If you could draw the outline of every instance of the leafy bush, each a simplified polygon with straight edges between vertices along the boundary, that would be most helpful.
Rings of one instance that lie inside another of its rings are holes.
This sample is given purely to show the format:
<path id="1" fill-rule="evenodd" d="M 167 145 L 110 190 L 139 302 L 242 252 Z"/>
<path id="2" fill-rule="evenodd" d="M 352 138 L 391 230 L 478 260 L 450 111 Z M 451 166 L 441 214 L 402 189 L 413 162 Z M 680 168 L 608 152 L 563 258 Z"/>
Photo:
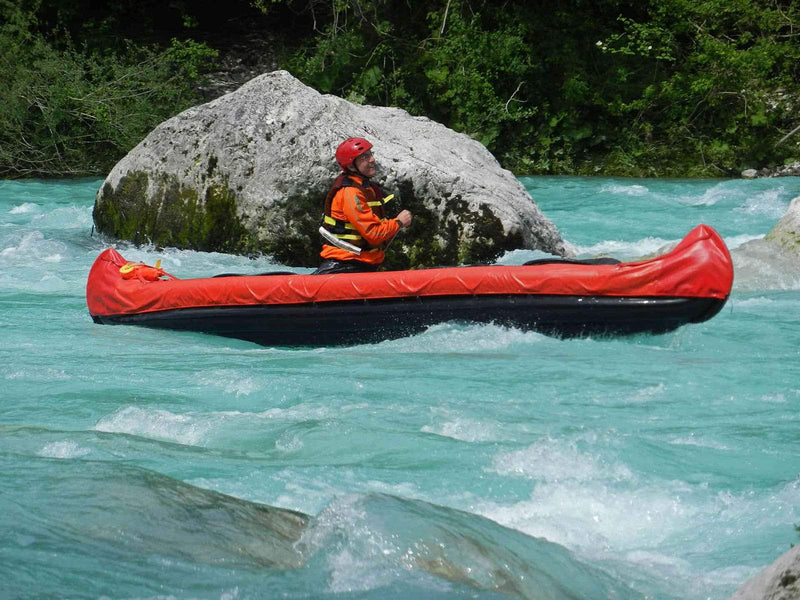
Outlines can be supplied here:
<path id="1" fill-rule="evenodd" d="M 778 164 L 800 153 L 797 137 L 781 145 L 776 142 L 797 125 L 797 105 L 800 100 L 800 51 L 795 32 L 800 24 L 798 3 L 779 0 L 766 4 L 757 0 L 664 0 L 645 2 L 619 0 L 577 1 L 566 7 L 510 0 L 501 4 L 485 0 L 407 3 L 389 0 L 337 0 L 328 15 L 322 3 L 311 1 L 317 21 L 326 23 L 286 65 L 311 86 L 361 102 L 396 105 L 440 121 L 483 142 L 508 167 L 520 173 L 551 172 L 612 173 L 630 175 L 715 175 L 735 173 L 744 166 Z"/>
<path id="2" fill-rule="evenodd" d="M 237 0 L 217 6 L 179 1 L 140 0 L 134 3 L 46 0 L 0 0 L 0 62 L 7 84 L 0 92 L 0 177 L 103 173 L 158 123 L 197 101 L 191 90 L 215 54 L 207 45 L 186 38 L 188 28 L 198 33 L 200 23 L 251 22 L 260 9 L 267 34 L 291 30 L 293 49 L 281 64 L 315 89 L 361 103 L 396 106 L 433 118 L 484 143 L 506 167 L 520 173 L 597 173 L 645 176 L 731 175 L 746 167 L 775 166 L 800 156 L 798 109 L 800 105 L 800 4 L 793 0 L 583 0 L 549 3 L 511 0 Z"/>
<path id="3" fill-rule="evenodd" d="M 196 103 L 190 84 L 199 78 L 203 68 L 217 54 L 202 44 L 173 40 L 169 48 L 138 47 L 128 42 L 122 52 L 103 52 L 75 47 L 67 36 L 63 41 L 63 48 L 58 48 L 44 36 L 34 30 L 35 17 L 4 3 L 6 24 L 0 27 L 0 62 L 6 85 L 0 88 L 0 177 L 103 175 L 159 122 Z"/>

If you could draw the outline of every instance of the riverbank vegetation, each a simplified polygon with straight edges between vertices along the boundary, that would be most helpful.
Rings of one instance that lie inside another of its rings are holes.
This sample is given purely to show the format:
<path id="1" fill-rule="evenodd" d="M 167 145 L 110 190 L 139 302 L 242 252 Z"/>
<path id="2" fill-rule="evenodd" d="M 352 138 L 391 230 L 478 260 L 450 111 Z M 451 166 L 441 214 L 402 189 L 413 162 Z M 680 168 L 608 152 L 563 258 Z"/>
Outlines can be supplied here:
<path id="1" fill-rule="evenodd" d="M 646 176 L 727 176 L 748 168 L 780 165 L 800 157 L 800 4 L 793 0 L 572 0 L 565 2 L 466 0 L 231 0 L 223 6 L 185 1 L 124 3 L 83 0 L 0 0 L 0 62 L 6 81 L 0 92 L 0 177 L 103 175 L 159 122 L 204 99 L 204 83 L 238 47 L 246 34 L 271 40 L 276 63 L 316 89 L 363 103 L 398 106 L 416 115 L 425 115 L 479 140 L 516 174 L 590 174 Z"/>

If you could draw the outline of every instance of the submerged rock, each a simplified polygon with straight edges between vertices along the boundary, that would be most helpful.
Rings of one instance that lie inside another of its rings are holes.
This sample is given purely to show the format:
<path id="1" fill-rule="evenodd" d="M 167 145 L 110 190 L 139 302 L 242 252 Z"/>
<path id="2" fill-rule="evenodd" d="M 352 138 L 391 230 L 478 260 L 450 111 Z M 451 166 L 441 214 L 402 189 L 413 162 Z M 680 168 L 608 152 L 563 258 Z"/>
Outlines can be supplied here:
<path id="1" fill-rule="evenodd" d="M 502 168 L 480 143 L 428 119 L 411 116 L 402 109 L 359 105 L 312 90 L 283 70 L 256 77 L 236 91 L 186 111 L 162 123 L 114 167 L 98 193 L 93 213 L 98 231 L 138 243 L 225 252 L 269 254 L 282 263 L 297 266 L 316 266 L 320 244 L 317 231 L 321 217 L 323 198 L 339 169 L 332 158 L 339 141 L 351 136 L 364 136 L 374 143 L 379 165 L 377 180 L 395 198 L 388 207 L 391 215 L 406 207 L 414 213 L 414 223 L 393 246 L 388 264 L 394 267 L 491 261 L 505 251 L 517 248 L 537 249 L 562 256 L 568 252 L 556 228 L 540 211 L 515 176 Z"/>
<path id="2" fill-rule="evenodd" d="M 784 250 L 796 254 L 800 254 L 800 197 L 796 197 L 791 202 L 788 211 L 765 237 L 765 241 L 778 245 Z"/>
<path id="3" fill-rule="evenodd" d="M 800 276 L 800 213 L 800 196 L 791 201 L 789 210 L 765 237 L 750 240 L 731 250 L 735 274 L 734 289 L 749 291 L 779 289 L 794 289 Z"/>
<path id="4" fill-rule="evenodd" d="M 778 558 L 774 563 L 763 570 L 756 576 L 748 581 L 732 596 L 729 600 L 797 600 L 800 596 L 800 546 L 795 546 Z"/>

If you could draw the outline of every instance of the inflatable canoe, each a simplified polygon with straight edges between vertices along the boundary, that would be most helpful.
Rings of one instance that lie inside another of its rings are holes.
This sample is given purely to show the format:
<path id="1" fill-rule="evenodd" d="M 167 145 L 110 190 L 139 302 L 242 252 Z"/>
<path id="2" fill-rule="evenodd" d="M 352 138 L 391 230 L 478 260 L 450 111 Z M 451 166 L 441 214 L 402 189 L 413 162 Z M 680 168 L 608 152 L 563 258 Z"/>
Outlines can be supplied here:
<path id="1" fill-rule="evenodd" d="M 196 279 L 177 279 L 158 268 L 127 261 L 114 249 L 103 250 L 90 270 L 87 286 L 87 305 L 95 323 L 124 324 L 208 333 L 251 341 L 261 345 L 308 346 L 368 343 L 416 334 L 437 323 L 450 321 L 497 324 L 559 336 L 607 335 L 668 332 L 683 325 L 708 320 L 720 311 L 729 296 L 733 279 L 732 259 L 723 241 L 713 229 L 702 224 L 693 230 L 669 253 L 639 262 L 546 260 L 519 266 L 468 266 L 369 273 L 317 275 L 294 274 L 228 275 Z"/>

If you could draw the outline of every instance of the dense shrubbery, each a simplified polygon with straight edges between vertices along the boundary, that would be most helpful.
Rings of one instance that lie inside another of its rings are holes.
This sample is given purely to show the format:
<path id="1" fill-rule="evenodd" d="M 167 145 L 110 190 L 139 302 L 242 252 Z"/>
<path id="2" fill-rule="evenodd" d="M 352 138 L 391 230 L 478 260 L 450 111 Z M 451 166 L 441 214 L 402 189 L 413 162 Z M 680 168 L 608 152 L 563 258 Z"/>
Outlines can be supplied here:
<path id="1" fill-rule="evenodd" d="M 594 173 L 656 176 L 733 174 L 746 167 L 772 166 L 800 157 L 800 133 L 780 141 L 800 124 L 800 6 L 794 0 L 573 0 L 564 3 L 523 0 L 232 0 L 224 6 L 208 7 L 178 0 L 168 3 L 145 0 L 129 5 L 72 0 L 28 0 L 28 14 L 0 0 L 0 54 L 8 85 L 0 91 L 0 175 L 103 173 L 158 122 L 194 102 L 191 90 L 213 50 L 187 36 L 208 21 L 224 22 L 216 12 L 261 17 L 264 28 L 281 31 L 290 17 L 293 46 L 286 51 L 282 64 L 312 87 L 359 102 L 399 106 L 414 114 L 426 115 L 481 141 L 508 167 L 519 173 Z M 116 41 L 118 37 L 134 39 L 136 44 Z"/>
<path id="2" fill-rule="evenodd" d="M 779 145 L 778 141 L 800 122 L 800 6 L 792 1 L 724 0 L 661 0 L 649 2 L 618 0 L 556 2 L 456 0 L 414 3 L 414 7 L 390 0 L 338 0 L 327 20 L 329 25 L 289 62 L 294 72 L 314 87 L 370 103 L 394 104 L 441 121 L 482 141 L 505 165 L 521 173 L 605 172 L 632 175 L 717 175 L 734 173 L 745 167 L 770 165 L 800 156 L 797 138 Z"/>
<path id="3" fill-rule="evenodd" d="M 196 102 L 191 85 L 199 75 L 199 69 L 215 52 L 203 45 L 187 40 L 174 40 L 164 49 L 124 42 L 117 48 L 103 50 L 73 43 L 67 35 L 49 37 L 37 32 L 35 16 L 6 3 L 2 7 L 6 23 L 0 30 L 0 63 L 5 81 L 0 88 L 0 177 L 53 176 L 73 176 L 105 173 L 157 124 Z M 60 39 L 60 47 L 52 38 Z"/>

